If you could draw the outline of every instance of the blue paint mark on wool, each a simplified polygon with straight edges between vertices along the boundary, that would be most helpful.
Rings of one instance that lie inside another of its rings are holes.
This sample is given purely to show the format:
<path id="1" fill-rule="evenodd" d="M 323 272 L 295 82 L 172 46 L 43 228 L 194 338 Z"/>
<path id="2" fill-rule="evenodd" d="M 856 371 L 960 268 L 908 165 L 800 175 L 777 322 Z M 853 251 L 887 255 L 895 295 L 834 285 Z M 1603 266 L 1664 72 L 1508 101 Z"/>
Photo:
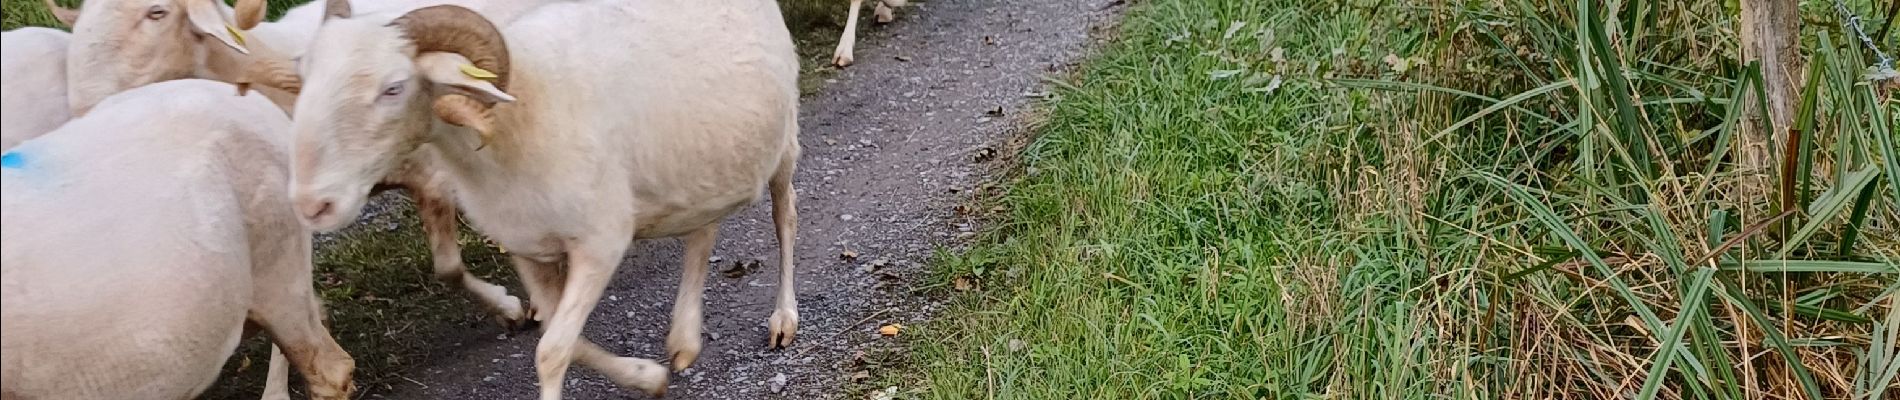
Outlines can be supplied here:
<path id="1" fill-rule="evenodd" d="M 13 169 L 20 169 L 24 168 L 26 161 L 24 155 L 18 152 L 7 152 L 0 156 L 0 168 Z"/>

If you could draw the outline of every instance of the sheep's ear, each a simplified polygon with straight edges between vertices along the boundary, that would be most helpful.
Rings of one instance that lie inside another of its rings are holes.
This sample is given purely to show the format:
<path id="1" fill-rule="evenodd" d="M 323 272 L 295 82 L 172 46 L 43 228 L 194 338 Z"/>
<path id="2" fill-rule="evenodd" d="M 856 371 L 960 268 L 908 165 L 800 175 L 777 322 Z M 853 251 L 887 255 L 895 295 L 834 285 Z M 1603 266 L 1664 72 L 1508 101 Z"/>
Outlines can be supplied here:
<path id="1" fill-rule="evenodd" d="M 213 37 L 229 47 L 241 53 L 249 54 L 249 49 L 245 46 L 246 39 L 240 31 L 228 21 L 226 15 L 221 8 L 222 3 L 216 0 L 191 0 L 187 2 L 186 14 L 193 28 L 197 33 Z"/>
<path id="2" fill-rule="evenodd" d="M 455 53 L 439 52 L 426 52 L 417 57 L 416 64 L 418 71 L 438 88 L 438 95 L 447 94 L 462 94 L 487 104 L 512 102 L 516 99 L 495 86 L 492 80 L 496 78 L 496 74 L 477 67 L 465 57 Z"/>

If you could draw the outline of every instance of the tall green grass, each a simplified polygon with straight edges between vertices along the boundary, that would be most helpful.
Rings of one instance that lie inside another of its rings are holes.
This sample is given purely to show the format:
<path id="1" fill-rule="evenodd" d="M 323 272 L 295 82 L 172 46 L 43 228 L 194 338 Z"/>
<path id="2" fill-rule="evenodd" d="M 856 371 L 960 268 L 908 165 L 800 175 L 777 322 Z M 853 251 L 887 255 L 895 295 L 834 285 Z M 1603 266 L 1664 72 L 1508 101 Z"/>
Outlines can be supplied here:
<path id="1" fill-rule="evenodd" d="M 1900 102 L 1859 78 L 1866 54 L 1824 21 L 1837 20 L 1828 4 L 1806 4 L 1803 49 L 1808 69 L 1790 187 L 1750 192 L 1748 184 L 1781 181 L 1776 170 L 1742 170 L 1734 158 L 1746 102 L 1760 101 L 1758 68 L 1738 62 L 1733 9 L 1721 1 L 1355 1 L 1347 2 L 1150 0 L 1132 9 L 1117 41 L 1062 86 L 1018 175 L 1003 186 L 996 229 L 968 254 L 945 257 L 942 279 L 974 279 L 987 289 L 964 295 L 943 319 L 920 327 L 909 362 L 928 379 L 918 390 L 932 398 L 1833 398 L 1878 399 L 1900 395 L 1896 334 L 1900 334 L 1900 208 L 1895 128 Z"/>

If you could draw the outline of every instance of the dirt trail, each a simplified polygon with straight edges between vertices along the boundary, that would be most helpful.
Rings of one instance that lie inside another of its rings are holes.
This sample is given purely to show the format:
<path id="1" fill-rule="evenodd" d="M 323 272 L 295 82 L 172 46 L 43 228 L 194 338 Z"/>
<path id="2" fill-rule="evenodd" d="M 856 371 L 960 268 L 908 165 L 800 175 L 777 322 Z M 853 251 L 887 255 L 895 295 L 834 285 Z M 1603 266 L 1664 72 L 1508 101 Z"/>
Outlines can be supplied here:
<path id="1" fill-rule="evenodd" d="M 932 0 L 900 9 L 898 22 L 884 26 L 863 25 L 855 66 L 836 74 L 819 92 L 802 100 L 801 141 L 805 149 L 796 179 L 801 217 L 797 265 L 801 323 L 798 339 L 789 350 L 765 351 L 765 322 L 771 310 L 776 276 L 776 249 L 767 200 L 728 219 L 721 232 L 705 297 L 705 348 L 694 369 L 673 376 L 668 399 L 838 398 L 851 373 L 852 355 L 881 341 L 874 331 L 883 322 L 907 323 L 925 313 L 926 302 L 905 293 L 920 280 L 933 248 L 954 245 L 969 226 L 952 211 L 989 166 L 973 160 L 986 148 L 1002 144 L 1049 74 L 1067 69 L 1082 53 L 1090 31 L 1115 12 L 1116 0 Z M 363 388 L 365 398 L 514 399 L 535 397 L 533 357 L 537 334 L 504 334 L 498 326 L 464 334 L 460 348 L 440 352 L 428 365 L 404 372 L 390 387 Z M 587 326 L 586 336 L 621 355 L 660 359 L 679 274 L 680 243 L 671 239 L 636 242 Z M 570 399 L 645 397 L 618 389 L 595 372 L 575 367 L 564 390 Z M 724 273 L 737 263 L 758 259 L 763 267 L 735 279 Z M 855 262 L 839 258 L 846 249 L 861 254 Z M 782 373 L 785 383 L 775 395 L 771 381 Z M 867 272 L 864 266 L 882 258 L 886 265 Z"/>

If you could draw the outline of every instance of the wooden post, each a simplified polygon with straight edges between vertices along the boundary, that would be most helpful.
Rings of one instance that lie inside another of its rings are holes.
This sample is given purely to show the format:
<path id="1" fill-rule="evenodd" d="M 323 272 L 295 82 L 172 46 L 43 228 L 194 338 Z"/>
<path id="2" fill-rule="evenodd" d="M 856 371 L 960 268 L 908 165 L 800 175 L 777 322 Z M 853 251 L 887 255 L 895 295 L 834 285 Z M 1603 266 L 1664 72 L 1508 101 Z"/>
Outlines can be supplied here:
<path id="1" fill-rule="evenodd" d="M 1789 130 L 1794 129 L 1795 108 L 1803 78 L 1802 63 L 1798 50 L 1800 27 L 1798 0 L 1740 0 L 1742 54 L 1744 62 L 1760 61 L 1766 105 L 1766 110 L 1760 109 L 1753 96 L 1745 100 L 1745 114 L 1749 119 L 1738 142 L 1741 147 L 1737 161 L 1746 172 L 1742 190 L 1743 202 L 1759 199 L 1774 199 L 1772 181 L 1769 177 L 1776 165 L 1776 146 L 1787 142 Z"/>

